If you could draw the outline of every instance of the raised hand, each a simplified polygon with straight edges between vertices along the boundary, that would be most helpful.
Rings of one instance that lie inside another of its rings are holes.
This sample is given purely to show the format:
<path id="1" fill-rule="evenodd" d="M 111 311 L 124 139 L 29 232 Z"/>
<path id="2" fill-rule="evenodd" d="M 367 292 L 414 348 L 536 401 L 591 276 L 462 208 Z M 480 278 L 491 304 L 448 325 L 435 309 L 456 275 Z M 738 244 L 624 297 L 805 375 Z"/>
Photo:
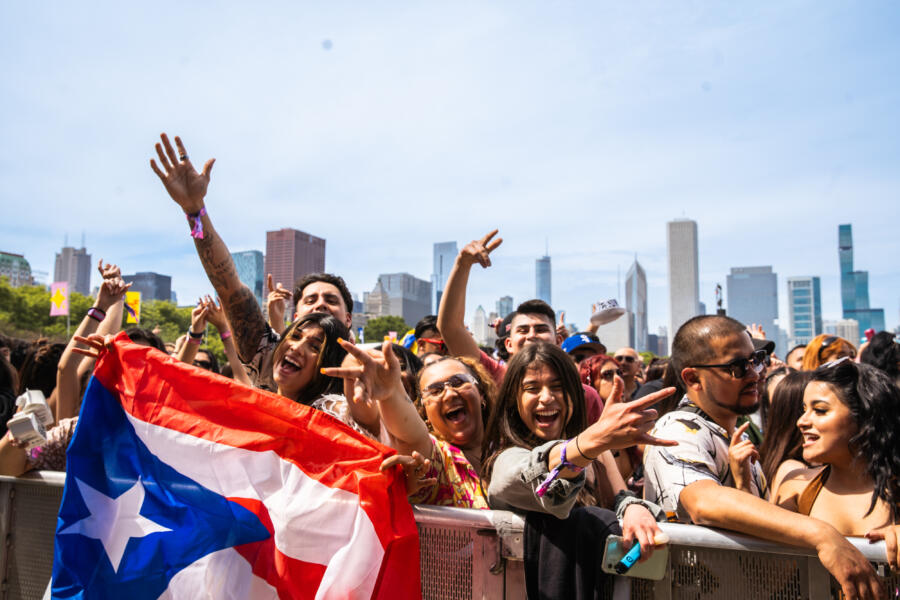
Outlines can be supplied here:
<path id="1" fill-rule="evenodd" d="M 385 400 L 399 393 L 406 394 L 402 382 L 400 364 L 392 349 L 390 341 L 384 341 L 382 348 L 382 352 L 380 356 L 376 353 L 370 353 L 345 340 L 339 340 L 340 345 L 359 362 L 361 366 L 349 366 L 322 368 L 321 371 L 324 375 L 346 379 L 355 379 L 357 382 L 353 400 L 358 403 L 366 400 L 358 386 L 362 386 L 370 399 L 377 401 Z"/>
<path id="2" fill-rule="evenodd" d="M 132 285 L 132 283 L 126 283 L 119 277 L 104 279 L 99 290 L 96 304 L 99 309 L 106 311 L 123 297 L 127 291 Z"/>
<path id="3" fill-rule="evenodd" d="M 171 197 L 183 210 L 187 214 L 197 214 L 204 206 L 204 199 L 210 179 L 210 173 L 214 163 L 214 158 L 208 160 L 200 173 L 195 170 L 179 137 L 174 138 L 178 151 L 177 156 L 166 134 L 162 133 L 160 137 L 162 143 L 157 143 L 155 147 L 162 169 L 157 164 L 154 159 L 150 159 L 150 166 L 160 179 Z"/>
<path id="4" fill-rule="evenodd" d="M 385 471 L 397 465 L 402 467 L 405 477 L 407 491 L 407 495 L 412 495 L 423 488 L 435 485 L 437 482 L 437 477 L 423 477 L 430 472 L 431 465 L 431 461 L 424 458 L 418 451 L 413 451 L 411 456 L 398 454 L 391 456 L 384 460 L 380 466 L 380 471 Z"/>
<path id="5" fill-rule="evenodd" d="M 461 250 L 457 260 L 462 264 L 469 266 L 479 263 L 483 268 L 491 267 L 490 253 L 498 247 L 502 242 L 502 238 L 492 239 L 498 232 L 497 228 L 487 234 L 482 238 L 478 240 L 474 240 L 465 246 Z"/>
<path id="6" fill-rule="evenodd" d="M 214 326 L 220 334 L 230 330 L 227 319 L 223 310 L 217 300 L 207 295 L 201 299 L 202 304 L 206 311 L 205 319 Z"/>
<path id="7" fill-rule="evenodd" d="M 766 334 L 764 330 L 760 324 L 752 323 L 745 328 L 753 339 L 766 340 Z"/>
<path id="8" fill-rule="evenodd" d="M 292 295 L 291 291 L 283 287 L 282 283 L 273 284 L 273 278 L 272 274 L 267 274 L 267 287 L 268 291 L 267 302 L 267 311 L 270 325 L 274 328 L 278 325 L 284 328 L 284 317 L 288 303 L 292 300 Z"/>
<path id="9" fill-rule="evenodd" d="M 650 407 L 675 392 L 675 388 L 670 387 L 626 403 L 622 401 L 624 386 L 620 378 L 616 378 L 612 390 L 599 420 L 587 428 L 582 434 L 590 443 L 589 447 L 603 450 L 620 449 L 639 444 L 669 446 L 678 445 L 677 441 L 665 440 L 654 437 L 648 433 L 654 426 L 658 415 L 656 410 Z"/>
<path id="10" fill-rule="evenodd" d="M 209 308 L 201 297 L 196 306 L 192 309 L 191 316 L 191 322 L 190 331 L 195 334 L 202 333 L 205 328 L 209 312 Z"/>
<path id="11" fill-rule="evenodd" d="M 72 352 L 90 357 L 95 359 L 99 357 L 102 352 L 112 343 L 113 335 L 106 335 L 92 334 L 86 337 L 77 335 L 73 336 L 73 340 L 89 347 L 88 349 L 77 347 L 73 347 Z"/>
<path id="12" fill-rule="evenodd" d="M 103 280 L 121 277 L 121 272 L 118 266 L 114 264 L 104 264 L 102 257 L 98 263 L 98 269 Z"/>
<path id="13" fill-rule="evenodd" d="M 565 325 L 565 311 L 560 311 L 558 315 L 558 321 L 556 329 L 556 333 L 564 339 L 569 337 L 570 333 Z"/>
<path id="14" fill-rule="evenodd" d="M 752 469 L 752 464 L 759 460 L 759 452 L 749 439 L 741 440 L 751 422 L 747 421 L 734 432 L 730 441 L 728 457 L 731 471 L 735 481 L 735 488 L 751 493 Z"/>

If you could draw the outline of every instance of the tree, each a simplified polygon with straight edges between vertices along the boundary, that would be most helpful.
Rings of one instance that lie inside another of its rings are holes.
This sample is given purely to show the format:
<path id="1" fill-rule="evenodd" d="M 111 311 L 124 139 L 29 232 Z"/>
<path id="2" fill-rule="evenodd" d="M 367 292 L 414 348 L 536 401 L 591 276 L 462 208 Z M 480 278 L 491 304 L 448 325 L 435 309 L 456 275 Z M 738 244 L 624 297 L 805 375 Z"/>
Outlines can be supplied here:
<path id="1" fill-rule="evenodd" d="M 381 316 L 369 320 L 364 330 L 365 342 L 382 342 L 389 331 L 395 331 L 399 340 L 410 328 L 400 316 Z"/>
<path id="2" fill-rule="evenodd" d="M 0 328 L 11 331 L 27 331 L 52 338 L 65 339 L 66 333 L 66 316 L 50 317 L 50 291 L 42 286 L 28 286 L 12 287 L 4 276 L 0 281 Z M 69 297 L 70 321 L 73 329 L 93 304 L 93 298 L 71 291 Z"/>

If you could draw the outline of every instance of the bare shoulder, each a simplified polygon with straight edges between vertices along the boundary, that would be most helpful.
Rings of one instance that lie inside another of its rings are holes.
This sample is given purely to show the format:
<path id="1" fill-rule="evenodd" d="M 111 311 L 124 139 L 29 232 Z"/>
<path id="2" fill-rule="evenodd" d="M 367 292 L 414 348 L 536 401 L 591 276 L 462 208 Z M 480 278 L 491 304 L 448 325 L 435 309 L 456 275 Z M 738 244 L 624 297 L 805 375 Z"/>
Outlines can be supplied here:
<path id="1" fill-rule="evenodd" d="M 798 505 L 799 497 L 812 480 L 822 471 L 825 467 L 809 467 L 799 461 L 789 460 L 780 465 L 772 483 L 770 501 L 782 507 L 796 512 Z"/>

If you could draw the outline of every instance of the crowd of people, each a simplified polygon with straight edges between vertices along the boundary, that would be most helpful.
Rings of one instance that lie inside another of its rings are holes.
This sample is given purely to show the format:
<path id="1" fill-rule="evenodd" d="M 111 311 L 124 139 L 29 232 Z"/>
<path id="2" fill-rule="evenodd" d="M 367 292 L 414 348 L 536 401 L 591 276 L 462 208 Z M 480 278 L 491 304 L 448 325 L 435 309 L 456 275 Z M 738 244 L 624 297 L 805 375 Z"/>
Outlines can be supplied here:
<path id="1" fill-rule="evenodd" d="M 900 346 L 890 332 L 879 332 L 859 351 L 851 341 L 825 334 L 783 353 L 759 330 L 725 316 L 697 316 L 678 328 L 670 357 L 645 364 L 634 348 L 607 349 L 594 330 L 568 332 L 550 306 L 539 300 L 525 301 L 497 325 L 497 348 L 480 348 L 464 324 L 468 278 L 473 266 L 491 267 L 491 255 L 502 243 L 495 230 L 463 247 L 451 270 L 438 311 L 416 325 L 414 350 L 392 343 L 356 345 L 350 330 L 353 300 L 342 277 L 324 273 L 308 275 L 289 288 L 271 281 L 265 311 L 239 278 L 227 246 L 211 222 L 215 209 L 204 202 L 214 160 L 195 170 L 180 139 L 162 136 L 150 166 L 186 216 L 200 261 L 220 301 L 203 297 L 192 312 L 190 330 L 168 348 L 154 333 L 136 327 L 126 331 L 131 340 L 170 354 L 176 359 L 327 413 L 356 431 L 397 451 L 381 468 L 403 468 L 410 502 L 467 508 L 512 510 L 526 515 L 526 583 L 530 597 L 587 598 L 610 584 L 599 568 L 604 539 L 613 533 L 640 545 L 644 560 L 666 539 L 657 523 L 665 520 L 719 527 L 814 550 L 849 598 L 876 598 L 884 595 L 872 566 L 845 536 L 885 540 L 889 566 L 898 569 L 900 525 Z M 0 473 L 16 476 L 30 469 L 65 469 L 65 449 L 77 422 L 79 404 L 98 351 L 120 327 L 126 289 L 118 267 L 100 262 L 102 282 L 96 301 L 68 344 L 1 342 L 0 387 L 4 424 L 15 412 L 15 397 L 27 389 L 40 389 L 49 400 L 56 422 L 45 445 L 26 452 L 11 434 L 0 439 Z M 206 323 L 218 329 L 228 362 L 220 367 L 213 353 L 201 347 Z"/>

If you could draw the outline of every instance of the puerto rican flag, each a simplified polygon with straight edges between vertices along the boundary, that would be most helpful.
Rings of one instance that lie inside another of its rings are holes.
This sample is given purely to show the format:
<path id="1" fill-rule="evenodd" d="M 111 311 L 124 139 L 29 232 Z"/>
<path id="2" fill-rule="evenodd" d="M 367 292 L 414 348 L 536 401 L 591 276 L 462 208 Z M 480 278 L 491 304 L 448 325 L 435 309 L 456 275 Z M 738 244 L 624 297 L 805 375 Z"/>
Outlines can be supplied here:
<path id="1" fill-rule="evenodd" d="M 158 351 L 132 343 L 121 333 L 111 347 L 102 353 L 82 405 L 78 424 L 67 454 L 67 477 L 57 526 L 52 588 L 52 598 L 187 598 L 329 598 L 420 598 L 418 535 L 399 472 L 380 473 L 380 462 L 394 451 L 363 437 L 324 413 L 178 362 Z"/>

